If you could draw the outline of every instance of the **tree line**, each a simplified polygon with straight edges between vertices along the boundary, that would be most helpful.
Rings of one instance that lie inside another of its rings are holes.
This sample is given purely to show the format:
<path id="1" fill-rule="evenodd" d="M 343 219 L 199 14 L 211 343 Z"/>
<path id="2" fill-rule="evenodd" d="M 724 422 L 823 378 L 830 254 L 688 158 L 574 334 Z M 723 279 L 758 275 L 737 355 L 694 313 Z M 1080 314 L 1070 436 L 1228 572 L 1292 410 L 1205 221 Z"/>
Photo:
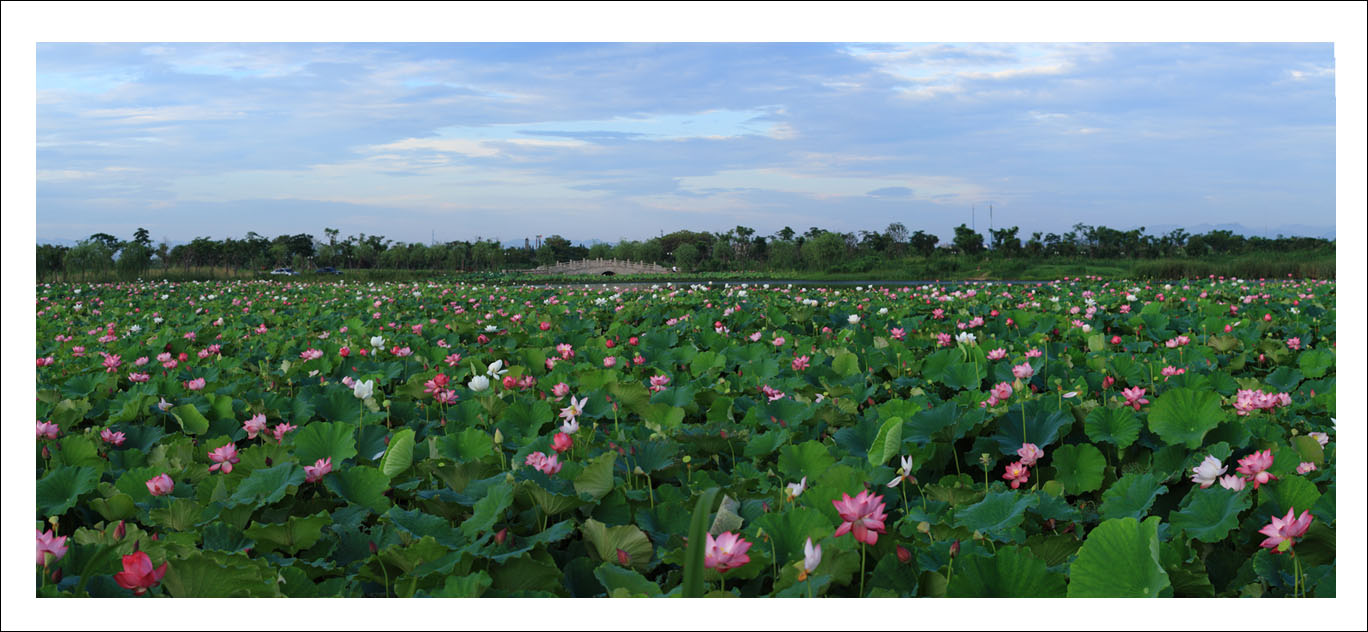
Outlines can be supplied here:
<path id="1" fill-rule="evenodd" d="M 1058 259 L 1149 259 L 1323 251 L 1333 251 L 1334 242 L 1319 237 L 1248 237 L 1222 229 L 1196 235 L 1180 228 L 1161 235 L 1148 234 L 1143 227 L 1126 231 L 1080 223 L 1064 234 L 1035 232 L 1023 240 L 1018 226 L 990 230 L 987 236 L 963 224 L 955 228 L 953 240 L 945 244 L 935 235 L 894 222 L 882 230 L 841 232 L 812 227 L 801 234 L 788 226 L 768 236 L 742 225 L 721 233 L 681 230 L 649 239 L 578 245 L 557 234 L 518 246 L 505 246 L 492 238 L 438 243 L 402 242 L 362 233 L 342 238 L 338 229 L 325 228 L 321 239 L 309 234 L 285 234 L 270 238 L 249 231 L 242 239 L 199 237 L 171 248 L 165 241 L 154 246 L 146 229 L 139 228 L 128 241 L 100 232 L 71 246 L 37 245 L 37 267 L 40 278 L 58 273 L 71 280 L 113 271 L 125 279 L 140 276 L 151 270 L 250 272 L 288 266 L 302 272 L 328 267 L 347 269 L 431 270 L 471 272 L 527 268 L 583 258 L 612 258 L 674 266 L 688 272 L 767 271 L 861 272 L 871 270 L 890 260 L 962 255 L 1039 260 Z"/>

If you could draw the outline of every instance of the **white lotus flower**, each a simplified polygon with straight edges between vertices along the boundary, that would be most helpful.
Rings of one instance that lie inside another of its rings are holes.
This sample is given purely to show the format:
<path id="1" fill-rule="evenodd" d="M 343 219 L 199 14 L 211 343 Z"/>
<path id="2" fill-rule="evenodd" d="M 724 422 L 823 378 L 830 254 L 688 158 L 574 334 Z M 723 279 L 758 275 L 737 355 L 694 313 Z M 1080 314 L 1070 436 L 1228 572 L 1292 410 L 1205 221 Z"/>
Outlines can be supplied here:
<path id="1" fill-rule="evenodd" d="M 1203 488 L 1209 487 L 1215 483 L 1220 476 L 1226 472 L 1228 468 L 1222 465 L 1221 461 L 1212 455 L 1208 455 L 1198 466 L 1192 469 L 1194 476 L 1191 478 L 1192 482 L 1197 483 Z"/>
<path id="2" fill-rule="evenodd" d="M 490 385 L 490 379 L 482 375 L 477 375 L 471 379 L 467 386 L 472 392 L 482 392 L 488 389 Z"/>
<path id="3" fill-rule="evenodd" d="M 503 369 L 503 360 L 497 360 L 487 366 L 487 375 L 492 378 L 496 378 L 507 373 L 507 369 Z"/>
<path id="4" fill-rule="evenodd" d="M 852 313 L 848 318 L 848 322 L 853 325 L 858 323 L 860 321 L 860 317 Z"/>
<path id="5" fill-rule="evenodd" d="M 370 340 L 371 345 L 374 347 L 384 347 L 384 337 L 376 335 L 378 336 L 373 336 Z"/>
<path id="6" fill-rule="evenodd" d="M 804 492 L 806 487 L 806 478 L 805 476 L 797 483 L 790 483 L 786 486 L 788 497 L 791 500 L 796 498 Z"/>
<path id="7" fill-rule="evenodd" d="M 353 393 L 356 398 L 363 400 L 372 396 L 373 394 L 374 380 L 363 381 L 356 382 L 353 387 Z"/>
<path id="8" fill-rule="evenodd" d="M 976 336 L 972 333 L 965 331 L 957 334 L 955 338 L 958 343 L 968 345 L 976 343 Z"/>

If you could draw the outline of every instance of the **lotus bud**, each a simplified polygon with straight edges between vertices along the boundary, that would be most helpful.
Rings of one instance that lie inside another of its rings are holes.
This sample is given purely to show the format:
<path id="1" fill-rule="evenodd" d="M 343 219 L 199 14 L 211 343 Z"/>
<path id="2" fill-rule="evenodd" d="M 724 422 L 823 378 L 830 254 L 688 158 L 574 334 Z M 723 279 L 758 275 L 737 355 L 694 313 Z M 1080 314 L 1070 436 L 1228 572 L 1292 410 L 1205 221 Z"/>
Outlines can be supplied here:
<path id="1" fill-rule="evenodd" d="M 927 534 L 931 531 L 931 526 L 929 522 L 925 521 L 921 521 L 917 526 L 917 529 L 920 533 Z"/>
<path id="2" fill-rule="evenodd" d="M 124 520 L 120 520 L 115 528 L 113 533 L 113 537 L 116 541 L 121 540 L 126 536 L 126 528 Z"/>
<path id="3" fill-rule="evenodd" d="M 957 556 L 959 552 L 960 548 L 960 544 L 959 540 L 955 540 L 951 545 L 949 552 L 950 557 L 953 558 Z"/>
<path id="4" fill-rule="evenodd" d="M 630 555 L 624 550 L 620 548 L 616 549 L 617 560 L 619 564 L 625 566 L 629 566 L 631 561 Z"/>
<path id="5" fill-rule="evenodd" d="M 910 551 L 899 544 L 896 548 L 896 552 L 899 562 L 905 564 L 910 563 L 912 556 Z"/>

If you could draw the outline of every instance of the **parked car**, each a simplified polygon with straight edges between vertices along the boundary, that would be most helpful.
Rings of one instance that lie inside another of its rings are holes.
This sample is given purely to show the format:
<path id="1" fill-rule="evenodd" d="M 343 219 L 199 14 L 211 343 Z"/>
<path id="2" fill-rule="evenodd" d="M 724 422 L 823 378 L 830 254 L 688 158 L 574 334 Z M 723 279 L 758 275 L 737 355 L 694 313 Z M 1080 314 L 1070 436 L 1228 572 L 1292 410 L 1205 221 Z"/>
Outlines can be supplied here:
<path id="1" fill-rule="evenodd" d="M 284 267 L 286 268 L 278 268 L 270 272 L 271 275 L 278 275 L 293 276 L 297 274 L 292 268 Z"/>
<path id="2" fill-rule="evenodd" d="M 342 275 L 342 271 L 338 270 L 331 266 L 319 268 L 318 273 L 321 274 Z"/>

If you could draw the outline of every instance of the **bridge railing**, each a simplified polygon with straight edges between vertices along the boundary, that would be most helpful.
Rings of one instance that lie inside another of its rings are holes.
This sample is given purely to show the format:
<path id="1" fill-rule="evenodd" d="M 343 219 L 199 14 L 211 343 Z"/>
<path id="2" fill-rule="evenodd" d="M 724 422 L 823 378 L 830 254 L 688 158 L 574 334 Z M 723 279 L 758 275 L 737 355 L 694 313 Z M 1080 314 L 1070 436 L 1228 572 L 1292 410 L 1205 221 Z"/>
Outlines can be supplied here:
<path id="1" fill-rule="evenodd" d="M 525 273 L 540 274 L 573 273 L 580 270 L 600 268 L 613 268 L 635 272 L 652 273 L 668 273 L 669 269 L 654 263 L 639 262 L 624 260 L 596 258 L 562 262 L 558 262 L 552 265 L 544 265 L 529 269 L 518 270 Z"/>

